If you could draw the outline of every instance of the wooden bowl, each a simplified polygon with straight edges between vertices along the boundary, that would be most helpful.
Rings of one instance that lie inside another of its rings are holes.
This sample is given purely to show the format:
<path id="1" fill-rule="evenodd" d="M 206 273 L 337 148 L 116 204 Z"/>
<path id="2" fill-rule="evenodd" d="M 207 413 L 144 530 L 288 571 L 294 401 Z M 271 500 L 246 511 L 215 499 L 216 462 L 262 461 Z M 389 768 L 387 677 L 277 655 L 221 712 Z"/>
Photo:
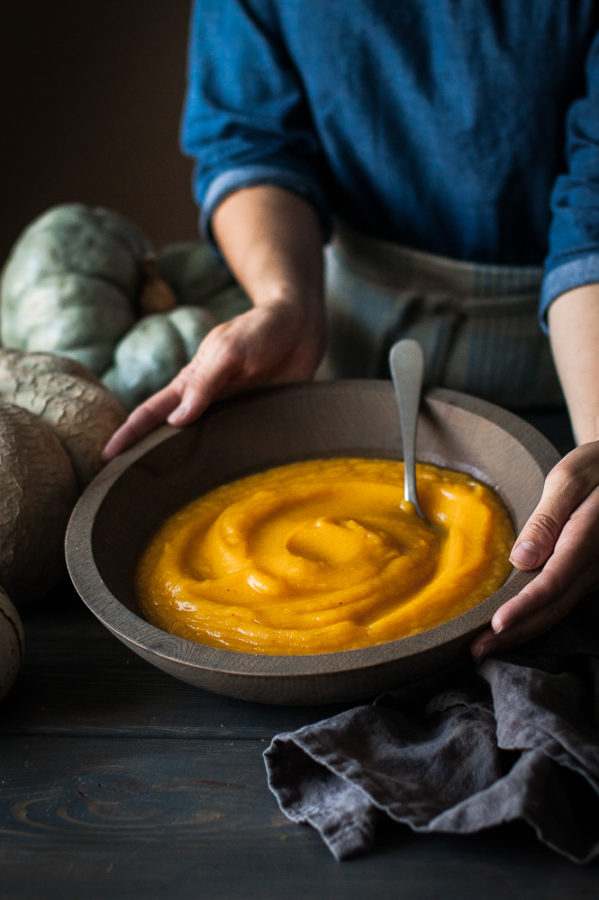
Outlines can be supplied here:
<path id="1" fill-rule="evenodd" d="M 390 381 L 322 382 L 269 389 L 214 405 L 197 424 L 180 429 L 164 426 L 106 466 L 82 495 L 73 512 L 66 536 L 67 563 L 73 584 L 87 606 L 113 634 L 150 663 L 180 679 L 210 691 L 254 701 L 282 704 L 315 704 L 363 699 L 466 657 L 472 637 L 488 624 L 497 607 L 527 583 L 532 576 L 513 570 L 503 587 L 471 610 L 442 625 L 416 635 L 368 648 L 319 655 L 271 656 L 214 649 L 171 635 L 148 623 L 139 612 L 134 590 L 134 573 L 138 559 L 153 531 L 173 511 L 222 482 L 278 464 L 322 456 L 353 455 L 401 458 L 401 436 L 395 396 Z M 559 458 L 554 448 L 539 432 L 509 412 L 475 398 L 443 389 L 425 394 L 418 423 L 417 459 L 467 471 L 498 490 L 519 531 L 539 499 L 546 474 Z"/>

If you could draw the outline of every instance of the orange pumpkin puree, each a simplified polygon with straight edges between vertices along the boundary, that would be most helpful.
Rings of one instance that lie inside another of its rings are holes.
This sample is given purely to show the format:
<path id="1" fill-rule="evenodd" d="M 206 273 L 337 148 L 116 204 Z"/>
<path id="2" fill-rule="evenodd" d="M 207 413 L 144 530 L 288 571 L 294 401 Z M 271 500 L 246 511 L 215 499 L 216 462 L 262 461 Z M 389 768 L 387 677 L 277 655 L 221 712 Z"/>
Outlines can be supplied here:
<path id="1" fill-rule="evenodd" d="M 164 630 L 205 645 L 260 654 L 304 654 L 333 652 L 377 644 L 426 630 L 464 612 L 495 591 L 511 571 L 507 555 L 515 537 L 509 514 L 496 493 L 469 475 L 419 463 L 417 473 L 420 503 L 427 520 L 423 521 L 403 498 L 403 462 L 381 459 L 339 458 L 306 461 L 281 466 L 220 486 L 172 515 L 155 534 L 141 560 L 136 577 L 141 610 L 148 620 Z"/>

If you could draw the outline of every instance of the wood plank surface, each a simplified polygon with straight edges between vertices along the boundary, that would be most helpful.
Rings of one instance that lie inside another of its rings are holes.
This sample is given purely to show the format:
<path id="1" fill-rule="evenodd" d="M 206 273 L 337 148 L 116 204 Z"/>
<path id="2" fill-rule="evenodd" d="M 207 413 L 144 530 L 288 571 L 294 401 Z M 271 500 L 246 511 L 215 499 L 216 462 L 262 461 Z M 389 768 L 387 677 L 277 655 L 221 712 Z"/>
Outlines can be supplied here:
<path id="1" fill-rule="evenodd" d="M 35 738 L 12 737 L 3 741 L 3 773 L 1 789 L 0 854 L 4 897 L 121 897 L 294 898 L 330 896 L 333 890 L 345 897 L 463 897 L 478 894 L 485 897 L 568 898 L 588 896 L 597 874 L 560 861 L 516 829 L 499 834 L 469 838 L 417 837 L 402 829 L 390 829 L 373 855 L 337 865 L 312 830 L 289 824 L 278 812 L 264 785 L 261 741 L 243 741 L 147 739 L 133 742 L 121 739 Z"/>
<path id="2" fill-rule="evenodd" d="M 307 708 L 263 706 L 217 696 L 176 680 L 142 660 L 108 632 L 83 605 L 67 583 L 34 610 L 24 612 L 27 622 L 24 665 L 19 679 L 0 711 L 0 734 L 17 733 L 55 734 L 114 734 L 140 736 L 218 737 L 261 738 L 282 730 L 290 730 L 338 711 L 342 707 L 328 706 Z"/>
<path id="3" fill-rule="evenodd" d="M 25 664 L 15 688 L 0 710 L 0 895 L 7 900 L 61 898 L 254 898 L 357 897 L 458 898 L 478 894 L 487 898 L 588 898 L 597 896 L 597 866 L 576 867 L 540 845 L 525 827 L 505 828 L 467 838 L 415 835 L 400 826 L 382 825 L 378 845 L 372 854 L 337 864 L 313 829 L 288 823 L 267 787 L 262 755 L 274 733 L 308 723 L 335 710 L 282 708 L 246 704 L 202 692 L 160 672 L 132 654 L 98 623 L 65 585 L 45 604 L 23 612 L 27 641 Z"/>

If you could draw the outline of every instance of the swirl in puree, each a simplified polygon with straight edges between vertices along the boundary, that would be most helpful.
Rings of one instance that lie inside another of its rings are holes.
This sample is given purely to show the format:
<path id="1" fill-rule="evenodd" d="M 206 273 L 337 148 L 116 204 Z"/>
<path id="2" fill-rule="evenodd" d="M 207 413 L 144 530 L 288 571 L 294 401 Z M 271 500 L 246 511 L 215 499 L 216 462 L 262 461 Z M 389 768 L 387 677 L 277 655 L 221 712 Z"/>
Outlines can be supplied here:
<path id="1" fill-rule="evenodd" d="M 505 580 L 511 568 L 507 557 L 515 536 L 508 512 L 496 493 L 469 475 L 419 463 L 417 470 L 419 497 L 426 521 L 403 498 L 403 462 L 384 459 L 342 458 L 313 460 L 281 466 L 225 484 L 185 506 L 161 526 L 142 557 L 136 577 L 141 610 L 149 621 L 168 632 L 214 647 L 263 654 L 305 654 L 333 652 L 383 643 L 428 629 L 462 613 L 493 593 Z"/>

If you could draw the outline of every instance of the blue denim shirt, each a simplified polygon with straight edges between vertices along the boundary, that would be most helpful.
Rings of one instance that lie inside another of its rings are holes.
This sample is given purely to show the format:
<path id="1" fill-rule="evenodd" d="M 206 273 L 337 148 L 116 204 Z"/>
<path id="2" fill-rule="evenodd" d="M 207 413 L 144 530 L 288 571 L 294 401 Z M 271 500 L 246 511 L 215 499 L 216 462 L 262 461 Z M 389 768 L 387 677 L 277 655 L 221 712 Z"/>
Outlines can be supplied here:
<path id="1" fill-rule="evenodd" d="M 280 185 L 307 197 L 318 209 L 327 229 L 334 214 L 374 236 L 456 259 L 499 264 L 546 264 L 541 313 L 561 291 L 599 279 L 599 11 L 591 0 L 281 0 L 196 0 L 192 16 L 187 93 L 182 127 L 183 149 L 196 159 L 195 189 L 205 231 L 218 202 L 239 188 L 260 183 Z"/>

